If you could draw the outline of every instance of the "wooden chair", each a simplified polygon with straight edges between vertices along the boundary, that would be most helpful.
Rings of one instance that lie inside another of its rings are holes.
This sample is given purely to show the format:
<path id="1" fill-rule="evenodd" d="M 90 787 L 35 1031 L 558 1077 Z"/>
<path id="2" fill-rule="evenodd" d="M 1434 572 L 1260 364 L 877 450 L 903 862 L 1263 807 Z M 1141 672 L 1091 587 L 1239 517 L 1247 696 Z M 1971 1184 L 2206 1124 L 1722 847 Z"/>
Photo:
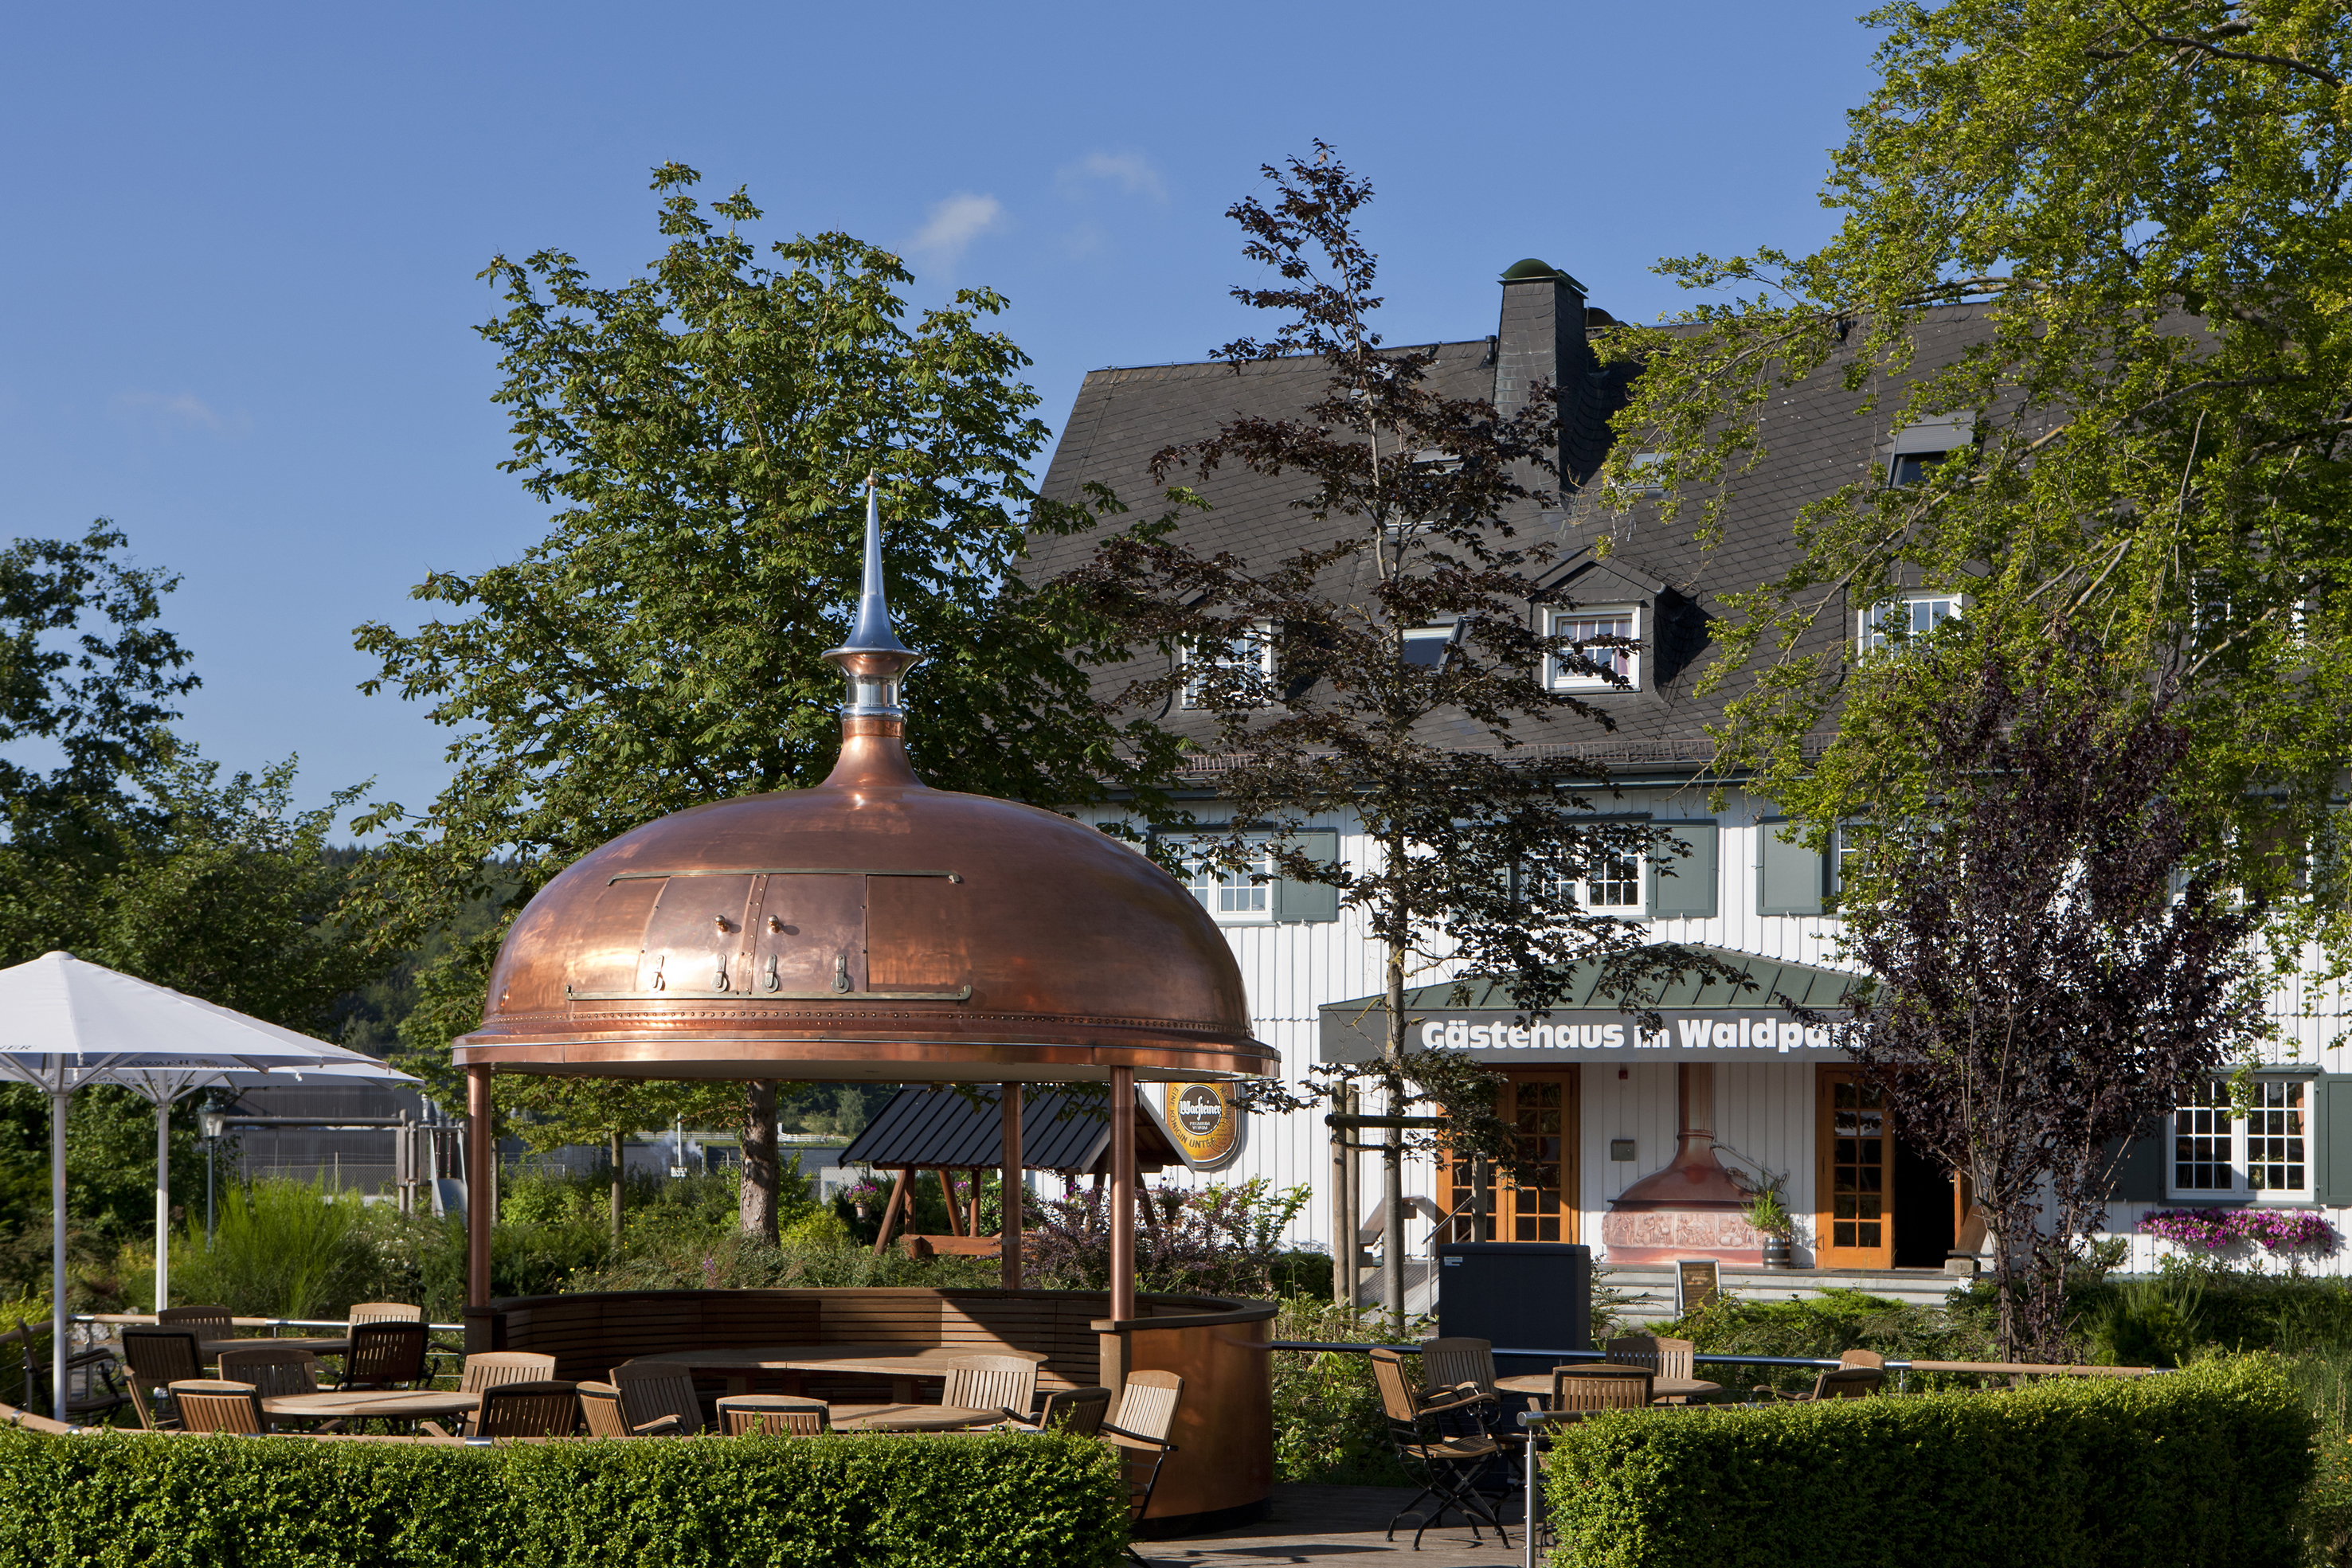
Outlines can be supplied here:
<path id="1" fill-rule="evenodd" d="M 149 1430 L 172 1429 L 181 1425 L 177 1414 L 157 1405 L 159 1397 L 168 1401 L 171 1384 L 204 1381 L 205 1372 L 197 1333 L 184 1328 L 130 1327 L 121 1332 L 121 1342 L 131 1385 L 131 1402 L 142 1427 Z"/>
<path id="2" fill-rule="evenodd" d="M 1111 1400 L 1110 1390 L 1097 1386 L 1054 1391 L 1045 1396 L 1035 1417 L 1024 1416 L 1006 1408 L 1007 1420 L 997 1425 L 995 1430 L 1063 1431 L 1076 1436 L 1098 1437 Z"/>
<path id="3" fill-rule="evenodd" d="M 625 1419 L 632 1428 L 642 1435 L 697 1436 L 707 1429 L 700 1401 L 689 1371 L 677 1364 L 632 1361 L 612 1369 L 611 1381 L 619 1388 Z"/>
<path id="4" fill-rule="evenodd" d="M 1026 1416 L 1034 1404 L 1037 1364 L 1024 1357 L 994 1355 L 960 1356 L 946 1375 L 940 1402 L 943 1406 L 1007 1410 L 1018 1416 Z"/>
<path id="5" fill-rule="evenodd" d="M 829 1406 L 822 1401 L 784 1396 L 728 1396 L 717 1400 L 718 1429 L 728 1437 L 760 1435 L 810 1437 L 830 1430 Z"/>
<path id="6" fill-rule="evenodd" d="M 352 1305 L 348 1315 L 348 1326 L 354 1329 L 365 1323 L 386 1322 L 425 1322 L 425 1315 L 422 1307 L 394 1302 L 362 1302 Z"/>
<path id="7" fill-rule="evenodd" d="M 1565 1364 L 1554 1367 L 1552 1394 L 1547 1408 L 1556 1414 L 1643 1408 L 1650 1405 L 1654 1375 L 1644 1366 L 1607 1363 Z"/>
<path id="8" fill-rule="evenodd" d="M 361 1323 L 352 1328 L 340 1387 L 348 1390 L 415 1388 L 426 1375 L 430 1333 L 421 1322 L 376 1322 Z"/>
<path id="9" fill-rule="evenodd" d="M 1643 1335 L 1610 1338 L 1602 1346 L 1610 1364 L 1645 1367 L 1655 1379 L 1694 1380 L 1696 1376 L 1695 1343 L 1685 1339 Z"/>
<path id="10" fill-rule="evenodd" d="M 1424 1342 L 1420 1351 L 1425 1390 L 1432 1395 L 1476 1391 L 1490 1396 L 1496 1395 L 1496 1373 L 1490 1340 L 1455 1336 Z"/>
<path id="11" fill-rule="evenodd" d="M 466 1426 L 466 1437 L 488 1438 L 555 1437 L 571 1436 L 581 1425 L 582 1405 L 576 1382 L 551 1379 L 506 1382 L 483 1389 L 481 1405 Z M 427 1420 L 420 1425 L 430 1436 L 446 1438 L 452 1435 L 436 1424 Z"/>
<path id="12" fill-rule="evenodd" d="M 622 1412 L 618 1389 L 610 1384 L 583 1381 L 576 1389 L 583 1425 L 592 1438 L 630 1438 L 640 1435 L 629 1429 Z"/>
<path id="13" fill-rule="evenodd" d="M 1419 1550 L 1422 1534 L 1451 1508 L 1461 1514 L 1473 1530 L 1474 1543 L 1484 1543 L 1477 1528 L 1481 1521 L 1494 1528 L 1507 1549 L 1508 1538 L 1490 1502 L 1476 1491 L 1477 1483 L 1501 1458 L 1501 1447 L 1489 1436 L 1448 1434 L 1439 1428 L 1443 1418 L 1466 1406 L 1487 1402 L 1490 1395 L 1450 1391 L 1437 1399 L 1421 1399 L 1407 1383 L 1400 1354 L 1381 1347 L 1370 1353 L 1391 1443 L 1401 1464 L 1420 1487 L 1418 1494 L 1389 1521 L 1387 1538 L 1392 1542 L 1395 1526 L 1407 1517 L 1417 1521 L 1412 1549 Z M 1424 1499 L 1434 1504 L 1425 1515 L 1419 1509 Z"/>
<path id="14" fill-rule="evenodd" d="M 1756 1385 L 1752 1393 L 1757 1399 L 1784 1402 L 1816 1402 L 1825 1400 L 1868 1397 L 1881 1392 L 1885 1375 L 1883 1365 L 1858 1364 L 1821 1371 L 1811 1390 L 1789 1394 L 1765 1385 Z"/>
<path id="15" fill-rule="evenodd" d="M 173 1327 L 194 1331 L 202 1341 L 220 1341 L 236 1337 L 236 1328 L 230 1308 L 219 1305 L 192 1305 L 166 1309 L 156 1313 L 157 1327 Z"/>
<path id="16" fill-rule="evenodd" d="M 189 1432 L 257 1436 L 268 1434 L 269 1425 L 261 1406 L 261 1396 L 253 1384 L 235 1381 L 187 1380 L 168 1385 L 185 1430 Z"/>
<path id="17" fill-rule="evenodd" d="M 264 1398 L 319 1393 L 318 1372 L 321 1364 L 318 1357 L 304 1350 L 269 1346 L 265 1341 L 251 1348 L 223 1352 L 217 1364 L 221 1379 L 251 1383 Z"/>
<path id="18" fill-rule="evenodd" d="M 1872 1367 L 1885 1369 L 1885 1357 L 1879 1353 L 1863 1349 L 1850 1349 L 1842 1353 L 1839 1359 L 1842 1367 Z"/>
<path id="19" fill-rule="evenodd" d="M 489 1388 L 512 1383 L 553 1380 L 557 1363 L 553 1354 L 524 1352 L 493 1352 L 466 1355 L 459 1380 L 459 1393 L 481 1393 Z"/>
<path id="20" fill-rule="evenodd" d="M 1116 1420 L 1105 1419 L 1097 1431 L 1097 1438 L 1123 1450 L 1128 1478 L 1130 1522 L 1139 1521 L 1149 1506 L 1165 1458 L 1177 1449 L 1168 1437 L 1172 1430 L 1184 1384 L 1181 1375 L 1162 1371 L 1142 1371 L 1129 1375 L 1121 1392 Z M 1130 1544 L 1126 1551 L 1139 1563 L 1145 1562 Z"/>

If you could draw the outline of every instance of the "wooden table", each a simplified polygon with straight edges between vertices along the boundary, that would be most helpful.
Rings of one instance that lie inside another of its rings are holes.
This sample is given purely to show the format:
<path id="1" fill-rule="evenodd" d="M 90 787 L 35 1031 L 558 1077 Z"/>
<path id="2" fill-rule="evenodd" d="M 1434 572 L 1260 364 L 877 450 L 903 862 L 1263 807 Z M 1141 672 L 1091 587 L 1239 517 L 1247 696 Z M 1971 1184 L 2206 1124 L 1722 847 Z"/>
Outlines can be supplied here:
<path id="1" fill-rule="evenodd" d="M 199 1350 L 205 1360 L 214 1362 L 223 1352 L 268 1347 L 302 1351 L 316 1355 L 343 1355 L 350 1352 L 349 1337 L 293 1337 L 273 1338 L 241 1337 L 230 1339 L 199 1341 Z"/>
<path id="2" fill-rule="evenodd" d="M 950 1431 L 1003 1420 L 1003 1411 L 904 1403 L 886 1405 L 832 1405 L 832 1427 L 843 1431 L 924 1432 Z"/>
<path id="3" fill-rule="evenodd" d="M 291 1419 L 415 1420 L 467 1414 L 478 1408 L 480 1394 L 441 1390 L 363 1390 L 345 1392 L 336 1391 L 268 1397 L 261 1401 L 266 1415 Z"/>
<path id="4" fill-rule="evenodd" d="M 1696 1395 L 1720 1392 L 1720 1385 L 1714 1382 L 1696 1379 L 1659 1376 L 1652 1380 L 1653 1401 L 1689 1397 Z M 1507 1392 L 1548 1398 L 1552 1392 L 1553 1375 L 1549 1373 L 1497 1377 L 1496 1388 Z"/>
<path id="5" fill-rule="evenodd" d="M 832 1373 L 888 1379 L 894 1402 L 911 1405 L 916 1379 L 944 1379 L 964 1357 L 982 1354 L 1017 1356 L 1042 1364 L 1046 1354 L 998 1346 L 986 1351 L 885 1344 L 835 1345 L 730 1347 L 662 1353 L 633 1358 L 637 1364 L 667 1364 L 726 1377 L 729 1396 L 750 1393 L 753 1379 L 768 1379 L 791 1385 L 784 1392 L 799 1394 L 807 1375 Z"/>

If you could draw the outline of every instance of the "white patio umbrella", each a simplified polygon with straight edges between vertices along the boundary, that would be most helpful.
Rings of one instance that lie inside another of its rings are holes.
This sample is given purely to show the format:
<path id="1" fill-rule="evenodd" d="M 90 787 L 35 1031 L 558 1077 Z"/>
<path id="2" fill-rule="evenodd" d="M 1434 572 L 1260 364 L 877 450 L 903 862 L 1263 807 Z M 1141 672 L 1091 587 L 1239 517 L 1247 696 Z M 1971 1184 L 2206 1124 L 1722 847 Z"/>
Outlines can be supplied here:
<path id="1" fill-rule="evenodd" d="M 54 951 L 30 962 L 0 970 L 0 1076 L 35 1086 L 49 1098 L 51 1112 L 53 1411 L 61 1417 L 66 1408 L 65 1165 L 67 1107 L 74 1092 L 97 1082 L 200 1087 L 226 1072 L 269 1074 L 296 1068 L 310 1069 L 356 1053 Z M 159 1166 L 159 1218 L 164 1215 L 167 1162 Z M 169 1100 L 159 1102 L 159 1121 L 167 1116 Z M 169 1153 L 159 1134 L 159 1153 Z"/>

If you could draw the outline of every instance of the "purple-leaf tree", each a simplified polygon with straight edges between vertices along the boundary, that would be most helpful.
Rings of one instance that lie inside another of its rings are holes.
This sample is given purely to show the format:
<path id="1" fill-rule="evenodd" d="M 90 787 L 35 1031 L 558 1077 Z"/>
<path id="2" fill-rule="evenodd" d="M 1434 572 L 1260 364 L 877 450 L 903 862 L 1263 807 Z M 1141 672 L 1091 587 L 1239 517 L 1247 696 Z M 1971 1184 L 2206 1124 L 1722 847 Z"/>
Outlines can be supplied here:
<path id="1" fill-rule="evenodd" d="M 1995 650 L 1961 621 L 1908 648 L 1848 713 L 1848 723 L 1912 737 L 1908 745 L 1861 748 L 1880 758 L 1875 776 L 1848 779 L 1844 796 L 1866 820 L 1843 829 L 1845 953 L 1870 978 L 1853 990 L 1843 1040 L 1881 1090 L 1895 1133 L 1964 1176 L 1987 1228 L 2006 1354 L 2057 1359 L 2069 1339 L 2063 1296 L 2069 1268 L 2101 1225 L 2124 1145 L 2175 1104 L 2177 1089 L 2250 1051 L 2263 1026 L 2252 939 L 2260 911 L 2209 875 L 2181 870 L 2206 861 L 2179 799 L 2191 740 L 2168 683 L 2136 680 L 2062 622 L 2027 658 Z"/>

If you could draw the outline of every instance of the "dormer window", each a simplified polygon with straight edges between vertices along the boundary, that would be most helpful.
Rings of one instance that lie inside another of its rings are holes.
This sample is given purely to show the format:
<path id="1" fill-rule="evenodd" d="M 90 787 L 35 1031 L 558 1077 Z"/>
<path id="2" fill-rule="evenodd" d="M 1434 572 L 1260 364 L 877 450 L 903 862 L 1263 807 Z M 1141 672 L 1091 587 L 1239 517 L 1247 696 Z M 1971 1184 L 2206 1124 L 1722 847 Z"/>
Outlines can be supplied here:
<path id="1" fill-rule="evenodd" d="M 1402 634 L 1402 659 L 1406 665 L 1433 671 L 1443 666 L 1447 651 L 1453 644 L 1455 628 L 1448 624 L 1408 629 Z"/>
<path id="2" fill-rule="evenodd" d="M 1643 609 L 1636 604 L 1584 606 L 1550 612 L 1549 636 L 1570 640 L 1574 655 L 1555 653 L 1551 661 L 1550 685 L 1554 690 L 1637 690 L 1641 687 L 1642 654 L 1637 645 L 1642 633 Z"/>
<path id="3" fill-rule="evenodd" d="M 1926 592 L 1907 595 L 1862 612 L 1857 637 L 1857 652 L 1867 655 L 1895 644 L 1928 634 L 1948 621 L 1959 617 L 1964 602 L 1958 595 Z"/>
<path id="4" fill-rule="evenodd" d="M 1224 642 L 1185 648 L 1181 655 L 1185 674 L 1181 703 L 1185 709 L 1202 709 L 1226 704 L 1251 707 L 1269 700 L 1274 681 L 1272 627 L 1262 623 Z"/>
<path id="5" fill-rule="evenodd" d="M 1904 427 L 1878 450 L 1886 483 L 1895 488 L 1926 484 L 1937 465 L 1963 452 L 1974 450 L 1976 433 L 1974 416 L 1963 414 L 1938 418 Z"/>
<path id="6" fill-rule="evenodd" d="M 1951 455 L 1947 451 L 1901 453 L 1892 460 L 1889 476 L 1889 484 L 1896 487 L 1916 486 L 1926 483 L 1931 469 L 1947 459 Z"/>

